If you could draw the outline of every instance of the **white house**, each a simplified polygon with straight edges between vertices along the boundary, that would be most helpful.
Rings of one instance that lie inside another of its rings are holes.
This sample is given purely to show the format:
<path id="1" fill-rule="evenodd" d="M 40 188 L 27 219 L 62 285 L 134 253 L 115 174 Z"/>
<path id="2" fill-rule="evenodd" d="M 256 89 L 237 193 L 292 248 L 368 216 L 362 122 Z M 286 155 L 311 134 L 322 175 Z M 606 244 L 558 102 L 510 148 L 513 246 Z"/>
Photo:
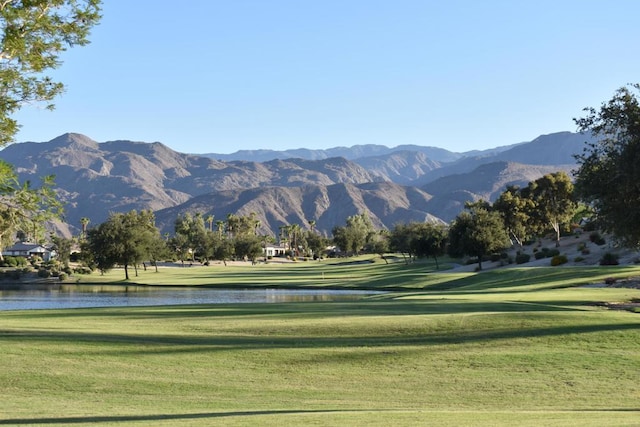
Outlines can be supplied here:
<path id="1" fill-rule="evenodd" d="M 273 257 L 284 256 L 287 250 L 286 246 L 282 245 L 276 245 L 268 244 L 263 248 L 264 256 L 271 257 Z"/>
<path id="2" fill-rule="evenodd" d="M 48 261 L 55 256 L 55 252 L 48 249 L 41 245 L 28 243 L 18 243 L 6 248 L 2 252 L 2 256 L 21 256 L 26 258 L 30 258 L 34 256 L 39 256 L 44 261 Z"/>

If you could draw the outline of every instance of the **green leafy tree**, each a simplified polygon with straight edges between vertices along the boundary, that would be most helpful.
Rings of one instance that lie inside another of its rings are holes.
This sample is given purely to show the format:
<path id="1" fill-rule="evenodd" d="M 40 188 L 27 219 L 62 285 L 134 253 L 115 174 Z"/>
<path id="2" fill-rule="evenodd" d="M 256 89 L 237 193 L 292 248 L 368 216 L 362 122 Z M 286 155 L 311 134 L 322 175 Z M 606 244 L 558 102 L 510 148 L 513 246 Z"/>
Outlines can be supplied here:
<path id="1" fill-rule="evenodd" d="M 14 0 L 0 2 L 0 29 L 2 37 L 0 41 L 0 103 L 0 147 L 12 141 L 19 127 L 17 121 L 11 117 L 25 104 L 44 101 L 49 109 L 53 109 L 52 100 L 64 90 L 64 85 L 54 81 L 44 73 L 61 66 L 60 54 L 70 47 L 87 45 L 90 30 L 100 19 L 100 0 Z"/>
<path id="2" fill-rule="evenodd" d="M 509 233 L 510 239 L 522 247 L 524 242 L 531 234 L 531 214 L 534 208 L 533 201 L 529 198 L 523 196 L 519 188 L 515 186 L 507 186 L 506 190 L 503 192 L 493 204 L 493 209 L 500 213 L 504 222 L 507 232 Z"/>
<path id="3" fill-rule="evenodd" d="M 402 254 L 406 264 L 413 260 L 413 248 L 411 244 L 412 230 L 409 224 L 400 223 L 395 225 L 391 232 L 389 239 L 390 250 Z M 408 254 L 409 258 L 406 258 Z"/>
<path id="4" fill-rule="evenodd" d="M 195 262 L 196 255 L 203 256 L 205 252 L 206 240 L 206 236 L 207 232 L 204 219 L 201 213 L 197 213 L 193 216 L 188 212 L 177 217 L 174 223 L 175 238 L 172 245 L 178 250 L 181 260 L 189 259 Z"/>
<path id="5" fill-rule="evenodd" d="M 439 269 L 438 257 L 443 256 L 446 252 L 446 246 L 448 239 L 448 230 L 444 224 L 424 223 L 414 223 L 410 228 L 413 234 L 410 240 L 410 245 L 414 254 L 419 257 L 432 257 L 436 264 L 436 269 Z"/>
<path id="6" fill-rule="evenodd" d="M 124 267 L 125 279 L 129 281 L 129 273 L 128 268 L 131 266 L 135 267 L 144 260 L 151 258 L 151 251 L 156 250 L 154 246 L 160 238 L 160 234 L 154 223 L 154 214 L 150 211 L 142 211 L 138 212 L 134 210 L 127 213 L 112 213 L 104 223 L 88 231 L 87 241 L 83 245 L 83 250 L 88 253 L 96 266 L 103 272 L 108 271 L 118 264 Z"/>
<path id="7" fill-rule="evenodd" d="M 482 258 L 490 253 L 501 250 L 509 246 L 510 242 L 501 217 L 498 212 L 489 210 L 484 202 L 478 203 L 467 203 L 466 211 L 461 212 L 452 223 L 449 229 L 449 254 L 454 257 L 468 255 L 477 257 L 478 261 L 478 269 L 482 271 Z"/>
<path id="8" fill-rule="evenodd" d="M 308 230 L 305 237 L 306 244 L 308 249 L 310 253 L 314 258 L 319 258 L 323 253 L 326 249 L 329 244 L 329 240 L 327 238 L 312 230 Z"/>
<path id="9" fill-rule="evenodd" d="M 363 213 L 347 217 L 346 226 L 342 227 L 337 226 L 332 230 L 334 238 L 334 243 L 346 252 L 357 254 L 363 249 L 375 232 L 370 219 L 367 214 Z"/>
<path id="10" fill-rule="evenodd" d="M 610 232 L 623 244 L 630 247 L 640 247 L 640 104 L 638 98 L 640 91 L 640 83 L 618 88 L 611 100 L 602 104 L 599 110 L 592 108 L 586 108 L 586 117 L 574 119 L 581 132 L 593 134 L 596 138 L 595 142 L 588 143 L 582 154 L 576 157 L 579 167 L 575 174 L 576 178 L 576 191 L 579 197 L 594 209 L 598 223 L 604 230 Z"/>
<path id="11" fill-rule="evenodd" d="M 263 253 L 263 246 L 262 239 L 258 236 L 250 234 L 243 234 L 234 239 L 234 247 L 235 255 L 239 258 L 246 259 L 250 260 L 255 263 L 256 259 Z"/>
<path id="12" fill-rule="evenodd" d="M 390 234 L 388 230 L 381 230 L 378 232 L 373 234 L 370 238 L 366 248 L 369 252 L 374 253 L 380 256 L 380 258 L 384 260 L 387 265 L 388 261 L 385 255 L 389 252 L 390 244 L 389 245 Z"/>
<path id="13" fill-rule="evenodd" d="M 554 231 L 556 239 L 556 246 L 559 246 L 560 234 L 563 226 L 568 226 L 576 211 L 577 205 L 574 199 L 573 188 L 573 184 L 568 175 L 564 172 L 555 172 L 557 173 L 547 174 L 540 178 L 534 181 L 529 183 L 527 189 L 523 189 L 523 196 L 531 200 L 532 206 L 529 214 L 533 228 L 539 232 L 545 232 L 550 228 Z"/>
<path id="14" fill-rule="evenodd" d="M 63 237 L 57 236 L 52 236 L 52 241 L 55 250 L 57 254 L 57 259 L 66 267 L 70 266 L 69 265 L 71 255 L 71 251 L 75 243 L 74 239 L 68 239 Z"/>

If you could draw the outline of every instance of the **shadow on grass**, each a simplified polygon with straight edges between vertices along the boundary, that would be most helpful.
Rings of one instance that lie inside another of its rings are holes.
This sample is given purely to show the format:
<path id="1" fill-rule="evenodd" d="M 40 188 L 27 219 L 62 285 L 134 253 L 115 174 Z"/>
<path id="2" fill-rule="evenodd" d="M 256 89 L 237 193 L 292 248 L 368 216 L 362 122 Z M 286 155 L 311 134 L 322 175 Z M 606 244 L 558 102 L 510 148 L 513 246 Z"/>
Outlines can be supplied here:
<path id="1" fill-rule="evenodd" d="M 63 343 L 67 342 L 96 344 L 100 343 L 113 347 L 107 350 L 96 348 L 97 353 L 104 354 L 111 353 L 121 355 L 125 353 L 135 355 L 206 352 L 234 350 L 246 350 L 322 348 L 377 347 L 402 346 L 423 346 L 447 344 L 463 344 L 525 338 L 537 338 L 568 335 L 610 332 L 640 332 L 640 323 L 626 323 L 600 324 L 551 326 L 547 327 L 534 326 L 528 327 L 522 325 L 505 327 L 479 328 L 473 324 L 455 329 L 426 331 L 416 328 L 405 331 L 373 332 L 369 335 L 337 336 L 316 335 L 312 336 L 266 334 L 262 335 L 189 336 L 179 335 L 143 335 L 111 333 L 38 330 L 14 331 L 6 330 L 0 331 L 0 343 L 11 345 L 15 342 L 23 342 Z"/>
<path id="2" fill-rule="evenodd" d="M 134 415 L 112 416 L 95 416 L 73 417 L 49 418 L 30 418 L 10 419 L 0 420 L 0 425 L 22 425 L 45 424 L 58 424 L 62 425 L 86 423 L 109 423 L 122 422 L 155 421 L 180 420 L 237 417 L 268 415 L 277 415 L 337 413 L 346 412 L 351 413 L 358 412 L 375 412 L 373 410 L 265 410 L 263 411 L 212 412 L 208 413 L 168 414 Z M 377 410 L 376 412 L 381 412 L 385 410 Z"/>

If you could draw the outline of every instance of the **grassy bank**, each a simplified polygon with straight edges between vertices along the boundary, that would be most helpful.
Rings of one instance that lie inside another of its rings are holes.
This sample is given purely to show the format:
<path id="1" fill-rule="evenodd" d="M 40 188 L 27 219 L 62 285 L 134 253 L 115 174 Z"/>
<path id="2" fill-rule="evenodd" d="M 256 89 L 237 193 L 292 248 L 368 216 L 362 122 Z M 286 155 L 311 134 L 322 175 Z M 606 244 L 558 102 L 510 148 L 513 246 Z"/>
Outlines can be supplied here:
<path id="1" fill-rule="evenodd" d="M 435 273 L 430 266 L 387 265 L 383 263 L 339 265 L 303 263 L 295 265 L 246 266 L 172 269 L 143 273 L 134 281 L 164 285 L 358 287 L 391 289 L 397 292 L 352 302 L 188 306 L 0 312 L 0 424 L 89 425 L 585 425 L 635 425 L 640 415 L 640 318 L 637 314 L 600 308 L 592 303 L 640 298 L 640 291 L 632 289 L 582 288 L 574 285 L 600 281 L 601 277 L 638 275 L 638 269 L 514 269 L 481 273 Z M 96 282 L 121 279 L 116 276 L 89 276 Z"/>

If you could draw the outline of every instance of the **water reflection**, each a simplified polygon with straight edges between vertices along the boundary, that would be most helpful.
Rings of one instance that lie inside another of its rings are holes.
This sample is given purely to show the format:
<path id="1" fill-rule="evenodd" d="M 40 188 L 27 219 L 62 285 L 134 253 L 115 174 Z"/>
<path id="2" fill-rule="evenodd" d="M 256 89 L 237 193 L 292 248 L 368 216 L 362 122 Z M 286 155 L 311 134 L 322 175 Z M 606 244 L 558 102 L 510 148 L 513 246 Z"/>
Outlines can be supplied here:
<path id="1" fill-rule="evenodd" d="M 307 302 L 320 301 L 342 301 L 355 300 L 380 292 L 349 290 L 256 289 L 220 289 L 118 285 L 83 285 L 61 284 L 52 285 L 36 284 L 26 285 L 0 285 L 0 311 L 15 310 L 50 309 L 96 307 L 111 307 L 190 304 Z"/>

